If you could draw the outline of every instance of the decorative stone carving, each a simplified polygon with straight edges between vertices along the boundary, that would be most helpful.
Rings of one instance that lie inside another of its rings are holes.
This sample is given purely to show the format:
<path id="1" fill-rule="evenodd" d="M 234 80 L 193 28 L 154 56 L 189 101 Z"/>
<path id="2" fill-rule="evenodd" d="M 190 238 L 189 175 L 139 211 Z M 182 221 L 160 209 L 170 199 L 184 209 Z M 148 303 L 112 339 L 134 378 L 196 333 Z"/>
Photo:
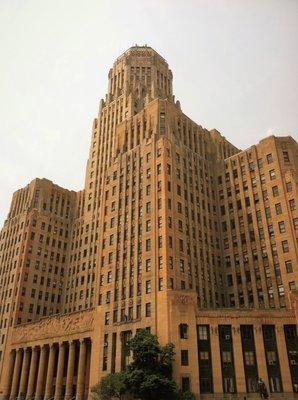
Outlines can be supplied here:
<path id="1" fill-rule="evenodd" d="M 190 296 L 185 295 L 181 295 L 180 297 L 179 295 L 179 302 L 183 304 L 189 304 L 191 301 L 192 300 Z"/>
<path id="2" fill-rule="evenodd" d="M 56 337 L 65 336 L 69 334 L 86 332 L 87 331 L 92 331 L 94 326 L 94 310 L 77 312 L 67 315 L 59 315 L 45 318 L 35 322 L 18 326 L 12 329 L 12 343 L 16 344 L 17 343 L 30 342 L 36 340 L 48 338 L 52 340 Z"/>

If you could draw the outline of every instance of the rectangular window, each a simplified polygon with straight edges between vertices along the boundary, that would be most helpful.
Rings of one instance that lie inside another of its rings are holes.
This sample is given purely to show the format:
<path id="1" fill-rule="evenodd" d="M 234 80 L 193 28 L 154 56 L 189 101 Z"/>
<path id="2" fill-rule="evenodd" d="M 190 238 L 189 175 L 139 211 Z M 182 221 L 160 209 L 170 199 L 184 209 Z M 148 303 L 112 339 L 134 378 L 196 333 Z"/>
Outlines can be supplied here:
<path id="1" fill-rule="evenodd" d="M 269 171 L 270 180 L 272 180 L 276 179 L 276 174 L 274 169 L 273 169 Z"/>
<path id="2" fill-rule="evenodd" d="M 269 154 L 267 154 L 266 159 L 267 159 L 267 163 L 269 164 L 273 162 L 273 158 L 271 153 Z"/>
<path id="3" fill-rule="evenodd" d="M 285 163 L 289 163 L 290 161 L 288 151 L 283 151 L 283 159 Z"/>
<path id="4" fill-rule="evenodd" d="M 296 208 L 295 201 L 296 200 L 293 199 L 289 200 L 289 207 L 291 211 L 294 211 Z"/>
<path id="5" fill-rule="evenodd" d="M 146 293 L 148 293 L 146 294 L 151 293 L 151 280 L 147 280 L 149 281 L 146 281 Z"/>
<path id="6" fill-rule="evenodd" d="M 274 197 L 277 197 L 279 195 L 278 186 L 273 186 L 272 189 L 272 193 Z"/>
<path id="7" fill-rule="evenodd" d="M 188 350 L 181 350 L 181 365 L 183 366 L 187 366 L 189 365 L 188 354 Z"/>
<path id="8" fill-rule="evenodd" d="M 289 248 L 288 241 L 286 240 L 284 241 L 282 241 L 282 245 L 283 253 L 285 253 L 289 252 Z"/>
<path id="9" fill-rule="evenodd" d="M 207 326 L 203 325 L 199 325 L 198 328 L 198 332 L 199 340 L 208 340 L 208 333 Z"/>
<path id="10" fill-rule="evenodd" d="M 276 215 L 278 215 L 282 214 L 282 210 L 281 203 L 277 203 L 276 205 L 275 203 L 275 207 Z"/>
<path id="11" fill-rule="evenodd" d="M 292 273 L 293 271 L 292 261 L 290 260 L 286 260 L 288 261 L 285 261 L 286 272 L 288 273 Z"/>
<path id="12" fill-rule="evenodd" d="M 280 221 L 278 224 L 280 233 L 284 233 L 286 231 L 285 227 L 285 223 L 284 221 Z"/>
<path id="13" fill-rule="evenodd" d="M 159 278 L 158 283 L 158 287 L 159 291 L 162 291 L 163 289 L 163 278 Z"/>
<path id="14" fill-rule="evenodd" d="M 151 303 L 146 303 L 145 308 L 145 313 L 146 317 L 150 317 L 151 315 Z"/>
<path id="15" fill-rule="evenodd" d="M 287 192 L 291 192 L 292 190 L 292 182 L 286 182 L 286 190 Z"/>

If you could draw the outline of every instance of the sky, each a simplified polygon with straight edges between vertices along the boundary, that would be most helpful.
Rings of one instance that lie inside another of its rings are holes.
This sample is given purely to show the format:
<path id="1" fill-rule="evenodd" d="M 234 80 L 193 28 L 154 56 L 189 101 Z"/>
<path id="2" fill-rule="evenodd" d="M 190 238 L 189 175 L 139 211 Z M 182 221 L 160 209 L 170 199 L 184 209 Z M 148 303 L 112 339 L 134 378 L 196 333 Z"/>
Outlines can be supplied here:
<path id="1" fill-rule="evenodd" d="M 298 140 L 298 0 L 292 0 L 111 0 L 0 0 L 0 227 L 6 218 L 13 192 L 36 177 L 49 179 L 63 187 L 75 190 L 83 189 L 93 118 L 97 116 L 100 99 L 104 97 L 107 89 L 107 74 L 115 59 L 134 44 L 151 46 L 167 60 L 172 71 L 174 92 L 185 114 L 207 129 L 215 128 L 240 149 L 245 149 L 269 134 L 291 135 Z"/>

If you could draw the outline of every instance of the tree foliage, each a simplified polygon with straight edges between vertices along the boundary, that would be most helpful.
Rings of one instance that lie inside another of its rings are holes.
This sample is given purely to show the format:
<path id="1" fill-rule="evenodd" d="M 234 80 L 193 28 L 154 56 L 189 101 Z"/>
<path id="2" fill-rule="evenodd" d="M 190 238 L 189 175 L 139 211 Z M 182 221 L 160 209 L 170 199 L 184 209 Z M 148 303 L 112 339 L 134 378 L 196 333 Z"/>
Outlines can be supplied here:
<path id="1" fill-rule="evenodd" d="M 178 392 L 176 384 L 172 378 L 172 366 L 174 358 L 174 345 L 170 343 L 162 347 L 159 343 L 156 335 L 153 335 L 145 329 L 140 329 L 130 341 L 129 346 L 132 353 L 132 357 L 133 361 L 127 366 L 126 370 L 120 373 L 107 375 L 101 382 L 92 389 L 92 393 L 96 394 L 97 400 L 109 400 L 113 398 L 121 399 L 124 394 L 126 394 L 140 400 L 192 400 L 191 394 L 187 395 Z"/>
<path id="2" fill-rule="evenodd" d="M 91 389 L 92 395 L 95 400 L 109 400 L 113 398 L 121 400 L 123 396 L 126 391 L 126 388 L 124 380 L 124 375 L 121 373 L 114 373 L 106 376 L 96 385 Z"/>
<path id="3" fill-rule="evenodd" d="M 175 383 L 172 378 L 172 365 L 174 357 L 174 348 L 173 344 L 168 344 L 163 347 L 160 346 L 156 335 L 152 335 L 149 331 L 141 328 L 131 340 L 129 345 L 133 355 L 133 360 L 125 372 L 125 381 L 130 392 L 133 396 L 143 400 L 174 399 L 177 397 L 177 388 Z"/>

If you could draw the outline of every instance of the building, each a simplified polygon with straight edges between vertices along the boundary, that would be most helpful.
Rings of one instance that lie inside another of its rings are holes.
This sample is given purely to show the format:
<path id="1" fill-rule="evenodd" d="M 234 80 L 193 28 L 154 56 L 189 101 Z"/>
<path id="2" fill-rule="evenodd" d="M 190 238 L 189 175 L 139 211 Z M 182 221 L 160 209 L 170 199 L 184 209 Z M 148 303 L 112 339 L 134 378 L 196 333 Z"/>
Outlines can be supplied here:
<path id="1" fill-rule="evenodd" d="M 237 149 L 215 130 L 208 131 L 184 115 L 172 92 L 172 74 L 166 61 L 149 46 L 134 46 L 118 58 L 109 73 L 108 93 L 100 105 L 98 117 L 94 120 L 84 190 L 76 192 L 66 190 L 45 179 L 37 179 L 14 194 L 10 211 L 0 234 L 1 398 L 12 399 L 87 398 L 91 387 L 107 373 L 121 370 L 131 361 L 127 341 L 140 328 L 148 328 L 159 337 L 161 343 L 173 342 L 175 346 L 174 378 L 184 391 L 189 388 L 198 395 L 233 393 L 254 395 L 257 377 L 262 377 L 271 391 L 291 399 L 298 391 L 297 294 L 298 254 L 298 146 L 293 138 L 269 136 L 245 151 Z"/>

